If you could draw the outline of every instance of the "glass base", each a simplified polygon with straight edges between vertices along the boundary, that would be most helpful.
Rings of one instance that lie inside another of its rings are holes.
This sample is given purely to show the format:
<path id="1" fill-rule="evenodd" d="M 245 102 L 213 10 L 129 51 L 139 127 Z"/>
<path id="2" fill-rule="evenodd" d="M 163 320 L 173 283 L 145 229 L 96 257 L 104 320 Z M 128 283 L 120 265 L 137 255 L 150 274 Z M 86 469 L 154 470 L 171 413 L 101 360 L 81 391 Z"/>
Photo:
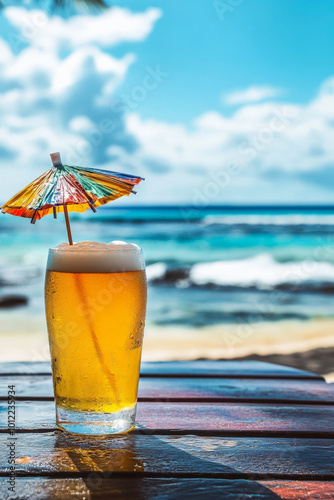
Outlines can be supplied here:
<path id="1" fill-rule="evenodd" d="M 92 435 L 107 435 L 124 433 L 130 431 L 135 426 L 136 406 L 135 406 L 111 413 L 83 412 L 67 410 L 62 408 L 56 407 L 57 426 L 62 430 L 77 434 Z"/>

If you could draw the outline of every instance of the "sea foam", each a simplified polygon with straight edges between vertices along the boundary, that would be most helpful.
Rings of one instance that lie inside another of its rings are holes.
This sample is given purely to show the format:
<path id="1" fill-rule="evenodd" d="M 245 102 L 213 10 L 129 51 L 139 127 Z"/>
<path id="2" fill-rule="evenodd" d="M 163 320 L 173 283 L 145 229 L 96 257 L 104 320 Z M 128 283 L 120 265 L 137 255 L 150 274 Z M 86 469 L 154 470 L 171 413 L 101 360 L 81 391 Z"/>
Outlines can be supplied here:
<path id="1" fill-rule="evenodd" d="M 230 286 L 247 287 L 254 286 L 260 288 L 272 288 L 280 285 L 287 284 L 292 285 L 305 283 L 334 282 L 334 267 L 331 263 L 315 261 L 285 262 L 283 263 L 275 261 L 269 254 L 260 254 L 246 259 L 213 262 L 196 264 L 191 268 L 189 278 L 191 282 L 197 285 L 202 285 L 213 284 L 221 286 Z"/>
<path id="2" fill-rule="evenodd" d="M 48 271 L 82 273 L 99 273 L 122 272 L 140 271 L 145 269 L 145 265 L 142 250 L 138 245 L 128 243 L 121 241 L 113 241 L 109 243 L 103 243 L 87 241 L 71 245 L 64 243 L 54 248 L 50 249 L 48 258 L 47 267 Z"/>
<path id="3" fill-rule="evenodd" d="M 288 262 L 278 262 L 270 254 L 260 254 L 244 259 L 227 260 L 199 263 L 189 267 L 178 268 L 171 273 L 165 263 L 159 262 L 147 266 L 147 275 L 148 281 L 171 284 L 184 288 L 193 286 L 200 287 L 208 287 L 212 286 L 245 288 L 272 289 L 282 286 L 292 286 L 312 289 L 322 287 L 333 288 L 334 282 L 334 267 L 332 263 L 314 260 L 307 260 Z"/>

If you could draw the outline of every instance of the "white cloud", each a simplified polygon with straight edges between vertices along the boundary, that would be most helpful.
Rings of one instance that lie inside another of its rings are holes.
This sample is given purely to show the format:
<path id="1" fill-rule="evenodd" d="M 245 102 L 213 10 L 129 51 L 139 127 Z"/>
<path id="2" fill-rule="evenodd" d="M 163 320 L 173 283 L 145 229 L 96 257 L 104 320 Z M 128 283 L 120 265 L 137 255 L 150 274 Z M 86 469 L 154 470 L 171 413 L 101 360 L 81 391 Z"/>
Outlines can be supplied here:
<path id="1" fill-rule="evenodd" d="M 11 60 L 12 56 L 12 54 L 9 46 L 5 41 L 0 38 L 0 67 L 4 66 L 7 63 Z"/>
<path id="2" fill-rule="evenodd" d="M 129 114 L 126 121 L 127 131 L 136 138 L 139 145 L 135 155 L 130 154 L 122 149 L 114 152 L 123 166 L 136 168 L 151 180 L 150 194 L 157 201 L 167 200 L 192 202 L 216 177 L 229 178 L 229 182 L 213 198 L 207 197 L 207 203 L 242 202 L 310 202 L 314 201 L 323 202 L 332 200 L 333 185 L 326 180 L 329 166 L 334 164 L 334 144 L 332 139 L 334 131 L 334 77 L 323 84 L 314 99 L 304 105 L 298 106 L 288 102 L 254 103 L 240 107 L 232 116 L 227 117 L 215 111 L 207 112 L 196 118 L 190 126 L 143 119 L 137 114 Z"/>
<path id="3" fill-rule="evenodd" d="M 205 169 L 212 168 L 218 168 L 228 162 L 237 161 L 241 163 L 249 163 L 249 156 L 243 151 L 245 142 L 253 151 L 257 164 L 266 165 L 265 159 L 271 150 L 275 148 L 274 144 L 282 133 L 287 138 L 287 130 L 292 117 L 298 112 L 295 108 L 288 108 L 288 115 L 284 116 L 284 107 L 275 105 L 259 104 L 242 108 L 229 119 L 216 112 L 205 113 L 196 119 L 191 127 L 187 127 L 181 124 L 169 124 L 152 120 L 142 120 L 138 114 L 130 114 L 126 121 L 128 131 L 136 137 L 141 147 L 141 153 L 144 159 L 164 161 L 173 168 L 187 168 L 196 167 Z M 268 148 L 266 143 L 268 133 L 270 137 Z M 280 130 L 276 132 L 271 130 L 272 127 Z"/>
<path id="4" fill-rule="evenodd" d="M 0 187 L 0 196 L 3 201 L 11 192 L 21 188 L 49 166 L 49 151 L 60 150 L 68 162 L 86 165 L 101 164 L 108 159 L 107 150 L 111 144 L 130 150 L 134 147 L 133 137 L 125 130 L 123 115 L 112 108 L 112 97 L 115 90 L 124 79 L 130 66 L 135 60 L 135 54 L 128 53 L 121 58 L 112 57 L 110 47 L 123 42 L 140 42 L 148 36 L 161 14 L 159 9 L 150 9 L 142 13 L 133 13 L 127 9 L 111 8 L 98 16 L 77 16 L 67 19 L 47 16 L 41 11 L 10 7 L 2 12 L 11 25 L 6 35 L 7 41 L 0 39 L 0 69 L 1 73 L 0 90 L 0 169 L 5 168 L 6 184 Z"/>
<path id="5" fill-rule="evenodd" d="M 145 40 L 152 30 L 156 21 L 161 17 L 161 10 L 154 7 L 142 13 L 134 13 L 127 9 L 115 7 L 109 9 L 97 16 L 86 15 L 73 17 L 66 19 L 56 16 L 49 17 L 40 10 L 33 10 L 29 11 L 19 7 L 10 7 L 4 10 L 4 14 L 13 27 L 17 28 L 23 41 L 40 48 L 52 50 L 55 46 L 59 49 L 72 49 L 86 45 L 97 44 L 101 47 L 106 48 L 125 42 L 139 42 Z M 16 38 L 12 37 L 13 43 L 20 43 Z"/>
<path id="6" fill-rule="evenodd" d="M 238 105 L 247 103 L 258 102 L 271 98 L 275 97 L 281 93 L 279 89 L 269 86 L 252 86 L 246 89 L 234 91 L 230 93 L 222 95 L 223 102 L 229 105 Z"/>
<path id="7" fill-rule="evenodd" d="M 89 119 L 85 116 L 77 116 L 71 120 L 69 124 L 69 128 L 74 132 L 80 133 L 82 132 L 86 132 L 91 130 L 94 129 L 94 123 Z"/>
<path id="8" fill-rule="evenodd" d="M 135 58 L 132 54 L 129 54 L 122 59 L 116 59 L 106 53 L 95 47 L 82 47 L 71 54 L 63 61 L 59 62 L 53 74 L 52 89 L 56 94 L 64 92 L 67 89 L 73 88 L 86 77 L 90 79 L 92 75 L 98 74 L 100 77 L 105 79 L 105 85 L 102 90 L 102 94 L 111 94 L 115 88 L 124 78 L 130 65 L 134 62 Z M 92 85 L 88 85 L 87 90 L 92 91 Z"/>

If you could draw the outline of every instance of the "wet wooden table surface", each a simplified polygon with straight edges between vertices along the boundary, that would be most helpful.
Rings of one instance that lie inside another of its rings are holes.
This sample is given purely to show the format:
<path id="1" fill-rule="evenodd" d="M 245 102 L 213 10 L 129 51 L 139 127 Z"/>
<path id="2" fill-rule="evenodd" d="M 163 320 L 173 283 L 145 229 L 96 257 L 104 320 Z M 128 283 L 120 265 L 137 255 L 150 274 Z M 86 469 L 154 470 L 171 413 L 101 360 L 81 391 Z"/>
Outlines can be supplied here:
<path id="1" fill-rule="evenodd" d="M 319 500 L 334 499 L 334 384 L 326 384 L 320 376 L 287 367 L 252 361 L 228 361 L 224 362 L 199 361 L 187 362 L 144 363 L 142 368 L 136 429 L 130 434 L 116 437 L 100 438 L 75 437 L 56 430 L 50 367 L 48 363 L 0 363 L 0 498 L 8 498 L 42 500 L 47 499 L 178 499 L 237 499 L 302 499 Z M 14 385 L 16 394 L 15 431 L 15 496 L 8 491 L 10 468 L 8 461 L 13 438 L 8 433 L 8 387 Z"/>

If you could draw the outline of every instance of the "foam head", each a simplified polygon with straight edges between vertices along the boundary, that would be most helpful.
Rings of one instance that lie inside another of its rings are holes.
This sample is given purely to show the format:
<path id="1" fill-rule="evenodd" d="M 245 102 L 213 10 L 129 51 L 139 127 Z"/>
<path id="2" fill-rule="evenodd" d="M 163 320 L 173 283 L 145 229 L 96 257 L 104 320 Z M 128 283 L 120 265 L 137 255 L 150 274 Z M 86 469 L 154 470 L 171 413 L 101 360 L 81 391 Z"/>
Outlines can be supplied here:
<path id="1" fill-rule="evenodd" d="M 47 269 L 50 271 L 80 273 L 94 273 L 127 272 L 145 270 L 145 265 L 142 250 L 138 245 L 126 243 L 121 241 L 115 241 L 108 243 L 101 243 L 88 241 L 78 243 L 71 245 L 64 243 L 56 247 L 49 250 Z"/>

